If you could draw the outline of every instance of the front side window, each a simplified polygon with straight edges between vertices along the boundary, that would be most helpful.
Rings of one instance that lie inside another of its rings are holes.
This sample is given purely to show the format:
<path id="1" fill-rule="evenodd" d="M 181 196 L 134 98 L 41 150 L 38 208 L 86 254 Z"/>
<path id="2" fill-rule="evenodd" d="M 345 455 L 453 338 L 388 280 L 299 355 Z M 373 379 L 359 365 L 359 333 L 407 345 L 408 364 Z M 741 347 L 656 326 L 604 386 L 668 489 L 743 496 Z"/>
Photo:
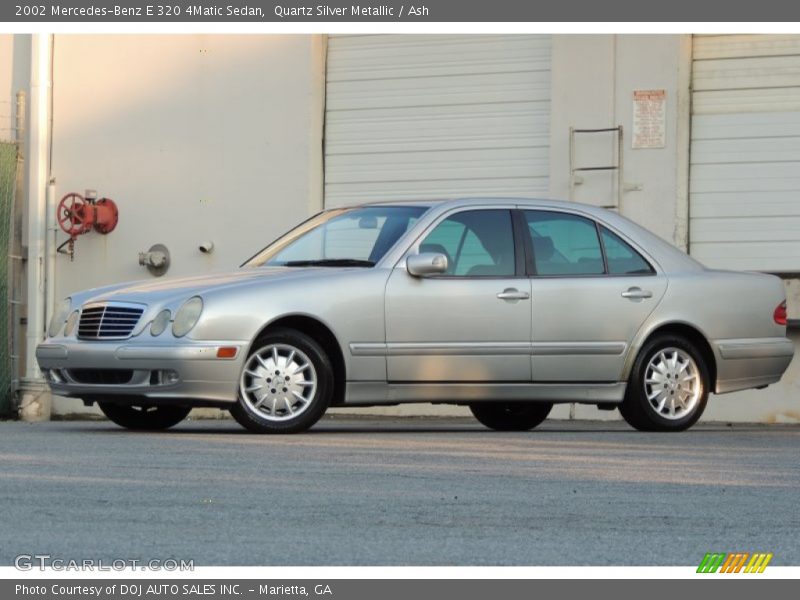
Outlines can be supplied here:
<path id="1" fill-rule="evenodd" d="M 601 232 L 608 268 L 609 274 L 616 275 L 650 274 L 654 272 L 649 263 L 627 243 L 618 236 L 606 228 L 601 226 Z"/>
<path id="2" fill-rule="evenodd" d="M 432 252 L 443 254 L 448 258 L 448 268 L 445 275 L 467 277 L 511 277 L 515 275 L 515 251 L 511 213 L 507 210 L 476 210 L 459 212 L 438 224 L 434 229 L 420 244 L 419 249 L 420 253 Z"/>
<path id="3" fill-rule="evenodd" d="M 374 206 L 328 211 L 320 214 L 299 226 L 260 252 L 247 262 L 244 266 L 371 266 L 378 262 L 427 209 L 416 206 Z"/>
<path id="4" fill-rule="evenodd" d="M 603 257 L 595 223 L 590 219 L 566 213 L 542 211 L 524 211 L 532 243 L 534 264 L 536 274 L 546 276 L 564 276 L 599 275 L 605 272 Z"/>

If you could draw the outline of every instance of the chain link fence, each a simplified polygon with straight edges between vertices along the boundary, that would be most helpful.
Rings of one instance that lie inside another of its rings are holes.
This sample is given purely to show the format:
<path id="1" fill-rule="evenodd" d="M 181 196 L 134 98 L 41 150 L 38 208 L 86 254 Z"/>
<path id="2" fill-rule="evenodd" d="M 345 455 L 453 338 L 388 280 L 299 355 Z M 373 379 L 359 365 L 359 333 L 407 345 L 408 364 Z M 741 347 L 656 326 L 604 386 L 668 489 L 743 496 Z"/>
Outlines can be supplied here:
<path id="1" fill-rule="evenodd" d="M 12 317 L 11 312 L 10 297 L 12 281 L 10 259 L 12 224 L 14 216 L 14 202 L 17 162 L 17 146 L 15 142 L 0 141 L 0 333 L 0 416 L 10 413 L 14 378 L 12 357 L 11 338 Z"/>

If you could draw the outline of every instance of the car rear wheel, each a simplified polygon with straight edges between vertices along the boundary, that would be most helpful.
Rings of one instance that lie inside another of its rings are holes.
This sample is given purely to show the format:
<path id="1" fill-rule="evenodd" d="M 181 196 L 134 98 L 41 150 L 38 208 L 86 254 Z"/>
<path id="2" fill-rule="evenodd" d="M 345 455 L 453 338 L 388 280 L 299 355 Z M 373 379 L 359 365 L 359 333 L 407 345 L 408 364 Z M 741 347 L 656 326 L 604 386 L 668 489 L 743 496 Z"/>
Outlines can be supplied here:
<path id="1" fill-rule="evenodd" d="M 624 399 L 619 408 L 622 415 L 631 426 L 641 431 L 681 431 L 689 428 L 698 420 L 704 411 L 708 399 L 710 380 L 706 362 L 701 352 L 687 339 L 677 335 L 661 335 L 647 342 L 639 354 L 633 367 Z"/>
<path id="2" fill-rule="evenodd" d="M 245 428 L 258 433 L 294 433 L 307 430 L 321 418 L 329 406 L 333 391 L 333 371 L 329 358 L 317 342 L 303 333 L 289 329 L 276 329 L 261 337 L 254 345 L 246 360 L 240 377 L 238 402 L 229 409 L 233 417 Z"/>
<path id="3" fill-rule="evenodd" d="M 526 431 L 534 428 L 543 422 L 547 417 L 552 408 L 552 403 L 539 402 L 535 403 L 517 402 L 486 402 L 470 404 L 470 410 L 478 421 L 487 427 L 499 431 Z"/>
<path id="4" fill-rule="evenodd" d="M 109 420 L 122 427 L 134 430 L 162 430 L 170 428 L 185 419 L 191 410 L 190 406 L 173 406 L 169 405 L 153 406 L 132 406 L 122 405 L 106 402 L 98 402 L 99 407 Z"/>

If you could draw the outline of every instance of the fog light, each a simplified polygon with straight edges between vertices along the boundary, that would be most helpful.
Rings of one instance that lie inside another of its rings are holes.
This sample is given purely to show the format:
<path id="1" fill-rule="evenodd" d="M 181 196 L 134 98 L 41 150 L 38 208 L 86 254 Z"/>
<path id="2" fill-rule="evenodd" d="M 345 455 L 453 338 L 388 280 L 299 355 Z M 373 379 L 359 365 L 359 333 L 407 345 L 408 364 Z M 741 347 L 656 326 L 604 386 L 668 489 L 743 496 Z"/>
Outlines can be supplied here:
<path id="1" fill-rule="evenodd" d="M 177 372 L 173 370 L 154 370 L 150 372 L 150 385 L 168 385 L 177 383 L 179 380 L 179 376 Z"/>

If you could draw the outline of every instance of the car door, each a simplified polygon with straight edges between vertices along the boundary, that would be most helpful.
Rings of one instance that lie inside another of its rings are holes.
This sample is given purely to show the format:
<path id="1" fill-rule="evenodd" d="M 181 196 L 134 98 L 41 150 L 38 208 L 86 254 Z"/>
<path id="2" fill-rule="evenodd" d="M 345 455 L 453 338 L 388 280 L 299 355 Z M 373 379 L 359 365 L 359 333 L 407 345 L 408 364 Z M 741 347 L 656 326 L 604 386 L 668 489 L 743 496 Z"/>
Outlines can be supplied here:
<path id="1" fill-rule="evenodd" d="M 627 351 L 637 332 L 663 296 L 668 282 L 632 245 L 616 233 L 585 216 L 568 212 L 544 210 L 523 210 L 524 230 L 529 236 L 528 247 L 532 256 L 532 376 L 534 382 L 619 382 Z"/>
<path id="2" fill-rule="evenodd" d="M 516 248 L 511 207 L 500 209 L 468 209 L 449 213 L 428 231 L 410 252 L 433 252 L 444 254 L 448 260 L 448 272 L 436 276 L 416 277 L 409 274 L 403 260 L 393 271 L 386 286 L 386 342 L 388 378 L 390 382 L 458 382 L 531 381 L 530 355 L 530 280 L 525 276 L 523 250 Z"/>

